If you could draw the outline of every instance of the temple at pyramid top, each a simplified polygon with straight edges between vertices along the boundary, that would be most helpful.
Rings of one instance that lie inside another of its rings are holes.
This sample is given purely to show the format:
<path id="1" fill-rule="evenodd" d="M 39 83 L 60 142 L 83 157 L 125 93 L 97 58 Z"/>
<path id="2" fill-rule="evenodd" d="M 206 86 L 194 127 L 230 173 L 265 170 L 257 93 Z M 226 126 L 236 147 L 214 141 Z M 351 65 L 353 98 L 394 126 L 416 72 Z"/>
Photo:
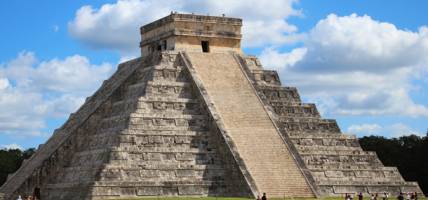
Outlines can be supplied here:
<path id="1" fill-rule="evenodd" d="M 190 14 L 183 14 L 173 13 L 165 17 L 143 26 L 140 28 L 141 36 L 141 40 L 140 45 L 142 57 L 148 56 L 155 52 L 158 52 L 166 50 L 184 50 L 192 52 L 220 52 L 233 51 L 241 53 L 240 44 L 242 35 L 241 34 L 242 19 L 226 17 L 209 16 Z"/>

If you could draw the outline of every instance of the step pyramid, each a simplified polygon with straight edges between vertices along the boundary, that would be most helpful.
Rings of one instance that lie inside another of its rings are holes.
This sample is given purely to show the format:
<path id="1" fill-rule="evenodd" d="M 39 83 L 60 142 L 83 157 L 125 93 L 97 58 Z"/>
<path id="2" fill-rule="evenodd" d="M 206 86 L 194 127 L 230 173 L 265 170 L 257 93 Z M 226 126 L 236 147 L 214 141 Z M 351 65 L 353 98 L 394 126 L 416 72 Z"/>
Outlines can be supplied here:
<path id="1" fill-rule="evenodd" d="M 314 104 L 302 103 L 296 88 L 282 86 L 276 72 L 264 69 L 256 57 L 243 55 L 240 46 L 242 19 L 174 13 L 142 27 L 141 57 L 118 65 L 117 71 L 71 116 L 32 157 L 24 162 L 18 171 L 10 175 L 6 183 L 0 188 L 0 192 L 6 194 L 6 199 L 13 199 L 20 195 L 35 194 L 43 199 L 62 199 L 66 200 L 89 199 L 110 199 L 149 196 L 230 196 L 253 197 L 265 192 L 271 197 L 308 197 L 331 196 L 354 192 L 374 193 L 389 192 L 393 194 L 410 191 L 422 192 L 417 183 L 404 181 L 396 167 L 384 167 L 375 153 L 362 151 L 356 137 L 342 134 L 335 120 L 322 119 Z"/>

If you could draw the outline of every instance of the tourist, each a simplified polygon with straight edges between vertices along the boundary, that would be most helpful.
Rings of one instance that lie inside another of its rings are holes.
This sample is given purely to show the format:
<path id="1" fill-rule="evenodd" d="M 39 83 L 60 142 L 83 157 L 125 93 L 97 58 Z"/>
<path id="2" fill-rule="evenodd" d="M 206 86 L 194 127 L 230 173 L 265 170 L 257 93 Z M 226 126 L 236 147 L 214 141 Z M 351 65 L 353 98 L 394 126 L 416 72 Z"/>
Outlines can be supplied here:
<path id="1" fill-rule="evenodd" d="M 19 195 L 17 199 L 18 200 L 22 200 L 21 195 Z"/>
<path id="2" fill-rule="evenodd" d="M 388 200 L 389 195 L 388 194 L 387 192 L 384 192 L 382 200 Z"/>
<path id="3" fill-rule="evenodd" d="M 377 200 L 378 198 L 378 193 L 375 193 L 375 197 L 374 200 Z"/>
<path id="4" fill-rule="evenodd" d="M 415 199 L 414 193 L 412 191 L 410 199 L 413 200 Z"/>
<path id="5" fill-rule="evenodd" d="M 410 196 L 411 197 L 409 192 L 407 192 L 406 195 L 406 200 L 410 200 Z"/>
<path id="6" fill-rule="evenodd" d="M 259 195 L 257 195 L 257 199 L 255 200 L 261 200 L 261 199 Z"/>
<path id="7" fill-rule="evenodd" d="M 358 195 L 358 200 L 363 200 L 363 195 L 361 191 Z"/>
<path id="8" fill-rule="evenodd" d="M 349 199 L 352 200 L 354 199 L 354 193 L 352 193 L 349 195 Z"/>
<path id="9" fill-rule="evenodd" d="M 370 199 L 371 200 L 375 200 L 375 196 L 372 192 Z"/>
<path id="10" fill-rule="evenodd" d="M 267 200 L 266 193 L 263 193 L 263 195 L 261 199 L 262 200 Z"/>
<path id="11" fill-rule="evenodd" d="M 401 191 L 397 198 L 399 200 L 404 200 L 404 197 L 402 192 Z"/>
<path id="12" fill-rule="evenodd" d="M 418 195 L 416 191 L 414 194 L 414 199 L 417 200 L 418 200 Z"/>

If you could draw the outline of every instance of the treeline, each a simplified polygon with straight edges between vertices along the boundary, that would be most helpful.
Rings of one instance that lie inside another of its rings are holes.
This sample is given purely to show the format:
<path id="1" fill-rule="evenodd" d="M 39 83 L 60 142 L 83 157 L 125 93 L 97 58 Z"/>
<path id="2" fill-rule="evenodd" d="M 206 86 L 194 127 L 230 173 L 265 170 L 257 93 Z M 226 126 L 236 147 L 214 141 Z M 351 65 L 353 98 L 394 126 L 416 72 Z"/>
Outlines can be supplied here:
<path id="1" fill-rule="evenodd" d="M 35 152 L 35 148 L 31 148 L 24 151 L 22 151 L 18 149 L 0 149 L 0 185 L 2 185 L 7 179 L 8 174 L 14 173 L 21 165 L 24 159 L 28 159 Z"/>
<path id="2" fill-rule="evenodd" d="M 375 151 L 382 162 L 385 166 L 396 166 L 399 170 L 405 180 L 410 181 L 417 181 L 425 194 L 428 194 L 428 136 L 422 137 L 414 135 L 404 136 L 397 138 L 391 138 L 391 139 L 380 136 L 367 136 L 359 139 L 362 148 L 367 151 Z"/>
<path id="3" fill-rule="evenodd" d="M 385 166 L 397 166 L 404 179 L 410 181 L 417 181 L 424 193 L 428 193 L 428 137 L 421 137 L 413 135 L 396 138 L 391 138 L 391 139 L 380 136 L 367 136 L 359 139 L 362 148 L 367 151 L 375 151 Z M 7 180 L 7 175 L 16 171 L 22 163 L 24 159 L 28 159 L 35 151 L 34 147 L 23 151 L 18 149 L 8 150 L 0 150 L 0 186 Z"/>

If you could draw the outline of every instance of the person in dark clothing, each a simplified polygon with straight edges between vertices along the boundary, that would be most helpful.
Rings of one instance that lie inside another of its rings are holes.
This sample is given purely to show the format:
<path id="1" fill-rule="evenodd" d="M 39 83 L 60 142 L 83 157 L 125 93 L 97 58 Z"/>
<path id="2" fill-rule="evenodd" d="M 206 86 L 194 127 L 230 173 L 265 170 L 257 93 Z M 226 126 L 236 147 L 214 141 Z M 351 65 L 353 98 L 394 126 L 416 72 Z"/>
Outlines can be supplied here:
<path id="1" fill-rule="evenodd" d="M 397 198 L 399 200 L 404 200 L 404 197 L 402 192 L 401 191 Z"/>
<path id="2" fill-rule="evenodd" d="M 383 200 L 388 200 L 389 194 L 386 192 L 384 192 L 382 199 Z"/>
<path id="3" fill-rule="evenodd" d="M 261 199 L 263 200 L 267 200 L 266 193 L 263 193 L 263 195 Z"/>
<path id="4" fill-rule="evenodd" d="M 358 195 L 358 200 L 363 200 L 363 195 L 361 191 Z"/>

